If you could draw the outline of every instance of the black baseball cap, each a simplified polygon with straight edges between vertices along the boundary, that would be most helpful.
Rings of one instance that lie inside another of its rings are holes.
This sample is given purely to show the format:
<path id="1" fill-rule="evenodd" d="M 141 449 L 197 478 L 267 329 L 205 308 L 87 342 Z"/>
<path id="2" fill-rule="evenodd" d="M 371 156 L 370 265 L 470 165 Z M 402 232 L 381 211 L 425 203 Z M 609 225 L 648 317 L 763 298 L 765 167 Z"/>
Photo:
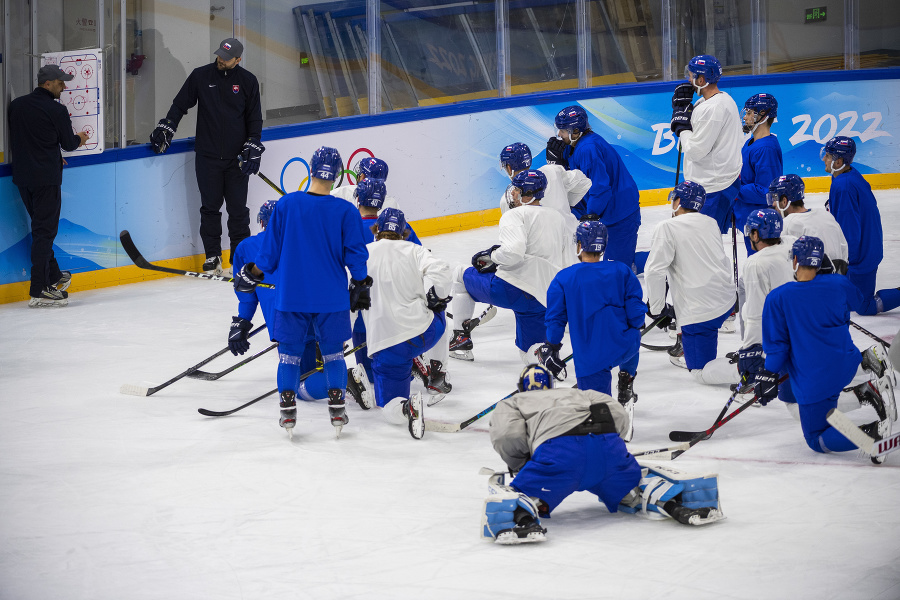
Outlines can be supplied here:
<path id="1" fill-rule="evenodd" d="M 54 64 L 49 64 L 40 68 L 38 72 L 38 84 L 40 85 L 48 81 L 60 80 L 67 81 L 74 79 L 74 75 L 66 73 L 60 69 L 58 65 Z"/>
<path id="2" fill-rule="evenodd" d="M 218 49 L 213 53 L 216 55 L 227 61 L 241 57 L 243 50 L 243 46 L 240 41 L 234 38 L 229 38 L 222 41 Z"/>

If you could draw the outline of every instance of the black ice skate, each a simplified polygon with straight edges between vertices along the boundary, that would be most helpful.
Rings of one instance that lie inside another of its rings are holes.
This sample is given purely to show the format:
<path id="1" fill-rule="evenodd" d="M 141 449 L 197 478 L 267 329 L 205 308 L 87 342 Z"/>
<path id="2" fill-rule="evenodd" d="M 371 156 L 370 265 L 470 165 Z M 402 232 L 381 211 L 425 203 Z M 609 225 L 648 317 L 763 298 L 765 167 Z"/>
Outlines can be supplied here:
<path id="1" fill-rule="evenodd" d="M 619 370 L 618 383 L 617 387 L 618 393 L 618 401 L 625 409 L 628 415 L 628 429 L 625 435 L 622 436 L 624 441 L 629 442 L 632 440 L 634 431 L 634 405 L 637 401 L 638 397 L 633 391 L 633 383 L 635 377 L 625 371 Z"/>
<path id="2" fill-rule="evenodd" d="M 450 357 L 462 360 L 473 361 L 474 357 L 472 352 L 473 348 L 473 343 L 471 339 L 471 332 L 478 323 L 478 320 L 472 319 L 468 319 L 463 322 L 463 329 L 460 330 L 454 329 L 453 333 L 454 335 L 449 344 Z"/>
<path id="3" fill-rule="evenodd" d="M 862 352 L 862 358 L 861 365 L 864 370 L 871 372 L 875 375 L 876 379 L 883 377 L 889 368 L 892 368 L 883 346 L 876 344 Z"/>
<path id="4" fill-rule="evenodd" d="M 292 431 L 296 423 L 296 410 L 295 393 L 290 390 L 281 391 L 281 397 L 280 406 L 281 412 L 279 422 L 280 426 L 286 429 L 290 437 L 292 437 Z"/>
<path id="5" fill-rule="evenodd" d="M 368 410 L 374 406 L 374 396 L 369 383 L 368 378 L 362 365 L 357 365 L 353 368 L 348 369 L 347 376 L 347 390 L 357 403 L 363 410 Z"/>
<path id="6" fill-rule="evenodd" d="M 428 405 L 431 406 L 443 399 L 444 395 L 452 391 L 452 386 L 448 379 L 448 373 L 443 368 L 441 361 L 430 359 L 429 377 L 426 386 L 433 399 L 428 400 Z"/>
<path id="7" fill-rule="evenodd" d="M 495 543 L 503 545 L 513 545 L 527 543 L 542 542 L 546 540 L 546 536 L 547 530 L 540 525 L 534 518 L 523 509 L 517 508 L 514 514 L 516 524 L 514 528 L 500 531 L 495 538 Z"/>
<path id="8" fill-rule="evenodd" d="M 670 357 L 670 362 L 674 365 L 682 368 L 687 369 L 686 362 L 684 356 L 684 350 L 682 344 L 682 335 L 678 333 L 675 345 L 667 351 Z"/>
<path id="9" fill-rule="evenodd" d="M 349 422 L 349 417 L 346 415 L 344 397 L 344 391 L 339 389 L 328 389 L 328 406 L 331 423 L 335 428 L 335 437 L 339 438 L 343 426 Z"/>
<path id="10" fill-rule="evenodd" d="M 412 376 L 417 378 L 421 381 L 422 385 L 427 388 L 430 375 L 430 371 L 428 366 L 425 363 L 424 355 L 419 355 L 413 359 L 413 366 L 411 370 Z"/>
<path id="11" fill-rule="evenodd" d="M 403 402 L 402 407 L 402 413 L 408 420 L 408 428 L 411 436 L 415 439 L 421 439 L 424 435 L 425 430 L 424 423 L 423 401 L 420 393 L 417 393 L 408 400 Z"/>
<path id="12" fill-rule="evenodd" d="M 207 257 L 202 266 L 202 270 L 205 274 L 209 274 L 218 276 L 222 276 L 224 272 L 222 265 L 221 255 Z"/>
<path id="13" fill-rule="evenodd" d="M 860 426 L 860 429 L 876 442 L 877 442 L 891 435 L 891 421 L 888 419 L 883 419 Z M 877 465 L 885 462 L 887 454 L 879 456 L 869 456 L 872 463 Z"/>
<path id="14" fill-rule="evenodd" d="M 68 293 L 58 289 L 54 286 L 46 286 L 37 297 L 31 297 L 28 306 L 37 308 L 46 307 L 65 307 L 68 303 Z"/>
<path id="15" fill-rule="evenodd" d="M 71 271 L 61 271 L 61 276 L 54 286 L 57 290 L 61 291 L 66 291 L 69 286 L 71 282 Z"/>

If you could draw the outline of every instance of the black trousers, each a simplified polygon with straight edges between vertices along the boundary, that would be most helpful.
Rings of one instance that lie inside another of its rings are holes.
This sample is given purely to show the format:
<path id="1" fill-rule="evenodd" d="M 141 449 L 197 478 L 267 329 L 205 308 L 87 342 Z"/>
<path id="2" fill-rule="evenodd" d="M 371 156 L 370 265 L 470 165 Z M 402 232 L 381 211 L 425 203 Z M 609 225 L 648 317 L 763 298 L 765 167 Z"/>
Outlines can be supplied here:
<path id="1" fill-rule="evenodd" d="M 195 159 L 195 168 L 201 200 L 200 235 L 207 257 L 221 255 L 221 239 L 222 235 L 221 210 L 224 201 L 228 216 L 227 224 L 232 254 L 240 242 L 250 236 L 249 210 L 247 206 L 247 198 L 249 177 L 241 172 L 236 158 L 228 160 L 223 160 L 196 154 Z"/>
<path id="2" fill-rule="evenodd" d="M 53 243 L 57 235 L 61 209 L 61 185 L 51 185 L 49 186 L 18 186 L 22 200 L 31 219 L 32 242 L 31 249 L 31 263 L 30 296 L 35 297 L 39 296 L 43 288 L 58 282 L 62 274 L 53 252 Z"/>

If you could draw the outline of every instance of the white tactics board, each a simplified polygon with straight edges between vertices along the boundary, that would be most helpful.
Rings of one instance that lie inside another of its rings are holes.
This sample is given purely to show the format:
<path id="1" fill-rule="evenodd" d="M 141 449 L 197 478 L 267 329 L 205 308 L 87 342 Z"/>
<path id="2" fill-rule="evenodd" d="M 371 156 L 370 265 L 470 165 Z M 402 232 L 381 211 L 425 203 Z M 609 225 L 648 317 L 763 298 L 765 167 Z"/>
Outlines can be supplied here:
<path id="1" fill-rule="evenodd" d="M 84 50 L 49 53 L 43 54 L 41 58 L 41 65 L 56 64 L 66 73 L 74 76 L 73 80 L 65 82 L 67 87 L 62 93 L 58 101 L 66 107 L 69 113 L 74 131 L 87 133 L 89 138 L 86 144 L 71 152 L 63 152 L 63 156 L 73 156 L 102 153 L 104 149 L 104 127 L 102 83 L 102 71 L 101 50 L 97 48 Z"/>

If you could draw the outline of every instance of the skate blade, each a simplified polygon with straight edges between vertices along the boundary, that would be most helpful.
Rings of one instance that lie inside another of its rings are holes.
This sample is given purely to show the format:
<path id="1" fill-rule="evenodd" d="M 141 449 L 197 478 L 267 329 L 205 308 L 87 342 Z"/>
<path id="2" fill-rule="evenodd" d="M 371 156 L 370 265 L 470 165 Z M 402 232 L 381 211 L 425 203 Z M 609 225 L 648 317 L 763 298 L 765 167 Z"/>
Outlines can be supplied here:
<path id="1" fill-rule="evenodd" d="M 292 440 L 293 438 L 293 428 L 287 428 L 287 432 L 288 434 L 289 440 Z"/>
<path id="2" fill-rule="evenodd" d="M 436 393 L 438 394 L 432 395 L 428 398 L 426 402 L 426 406 L 430 407 L 435 405 L 440 402 L 445 398 L 446 394 L 440 393 Z"/>
<path id="3" fill-rule="evenodd" d="M 467 361 L 474 362 L 474 356 L 471 350 L 466 350 L 464 351 L 450 351 L 449 354 L 450 358 Z"/>
<path id="4" fill-rule="evenodd" d="M 335 440 L 341 439 L 340 438 L 340 437 L 342 430 L 343 424 L 339 424 L 334 426 L 334 428 Z"/>
<path id="5" fill-rule="evenodd" d="M 522 538 L 518 537 L 514 532 L 505 532 L 498 535 L 495 541 L 496 544 L 503 545 L 517 545 L 525 543 L 529 543 L 542 542 L 546 541 L 546 536 L 544 533 L 536 532 L 529 533 L 526 537 Z"/>

